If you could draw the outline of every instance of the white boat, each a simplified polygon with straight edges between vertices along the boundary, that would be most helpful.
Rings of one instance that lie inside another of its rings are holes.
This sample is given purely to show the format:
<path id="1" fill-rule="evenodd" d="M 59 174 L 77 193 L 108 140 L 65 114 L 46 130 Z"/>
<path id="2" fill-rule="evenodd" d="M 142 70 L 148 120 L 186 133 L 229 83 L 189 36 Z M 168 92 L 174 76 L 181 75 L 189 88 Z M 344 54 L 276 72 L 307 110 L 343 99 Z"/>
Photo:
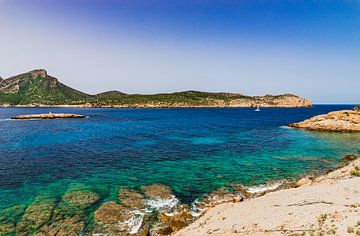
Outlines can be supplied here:
<path id="1" fill-rule="evenodd" d="M 260 106 L 258 105 L 255 111 L 260 111 Z"/>

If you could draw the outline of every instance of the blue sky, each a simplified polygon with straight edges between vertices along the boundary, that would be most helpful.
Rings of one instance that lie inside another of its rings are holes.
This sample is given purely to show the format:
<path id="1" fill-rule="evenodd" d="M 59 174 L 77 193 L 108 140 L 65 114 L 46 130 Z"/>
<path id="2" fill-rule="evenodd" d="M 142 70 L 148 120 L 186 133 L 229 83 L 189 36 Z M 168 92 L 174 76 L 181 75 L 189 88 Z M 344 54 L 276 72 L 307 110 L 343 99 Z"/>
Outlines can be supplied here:
<path id="1" fill-rule="evenodd" d="M 211 1 L 146 0 L 75 0 L 71 1 L 39 0 L 0 0 L 0 76 L 6 77 L 36 68 L 46 68 L 48 72 L 70 86 L 89 93 L 94 93 L 114 89 L 130 93 L 147 93 L 168 92 L 193 89 L 197 90 L 237 92 L 252 95 L 294 93 L 311 99 L 316 103 L 358 103 L 360 99 L 360 1 L 320 1 L 280 1 L 215 0 Z"/>

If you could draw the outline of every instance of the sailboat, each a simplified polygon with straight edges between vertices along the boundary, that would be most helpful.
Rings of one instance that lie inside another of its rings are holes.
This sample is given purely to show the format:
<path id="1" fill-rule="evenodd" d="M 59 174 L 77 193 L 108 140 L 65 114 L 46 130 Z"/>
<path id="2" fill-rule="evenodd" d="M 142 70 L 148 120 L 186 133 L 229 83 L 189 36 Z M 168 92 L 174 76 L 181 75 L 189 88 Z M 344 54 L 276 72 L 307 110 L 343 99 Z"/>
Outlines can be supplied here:
<path id="1" fill-rule="evenodd" d="M 257 107 L 255 111 L 260 111 L 260 105 L 257 105 Z"/>

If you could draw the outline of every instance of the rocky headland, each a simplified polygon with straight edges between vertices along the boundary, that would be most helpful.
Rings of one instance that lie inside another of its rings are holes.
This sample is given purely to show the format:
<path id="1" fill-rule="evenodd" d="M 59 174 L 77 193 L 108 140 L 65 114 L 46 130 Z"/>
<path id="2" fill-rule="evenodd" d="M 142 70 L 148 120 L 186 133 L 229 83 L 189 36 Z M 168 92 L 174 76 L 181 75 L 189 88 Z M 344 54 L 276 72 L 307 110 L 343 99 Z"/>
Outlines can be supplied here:
<path id="1" fill-rule="evenodd" d="M 303 129 L 317 131 L 341 132 L 360 132 L 360 113 L 359 106 L 358 106 L 352 110 L 346 110 L 330 112 L 330 113 L 313 117 L 307 120 L 289 125 L 290 127 Z"/>
<path id="2" fill-rule="evenodd" d="M 171 93 L 149 94 L 128 94 L 117 91 L 109 91 L 93 95 L 82 92 L 65 85 L 60 82 L 55 77 L 48 75 L 47 71 L 43 69 L 39 69 L 5 79 L 0 79 L 0 106 L 7 107 L 71 107 L 100 108 L 197 108 L 220 107 L 255 107 L 259 106 L 264 107 L 310 107 L 312 104 L 310 100 L 292 94 L 276 95 L 254 96 L 249 96 L 238 93 L 216 93 L 196 91 L 187 91 Z"/>

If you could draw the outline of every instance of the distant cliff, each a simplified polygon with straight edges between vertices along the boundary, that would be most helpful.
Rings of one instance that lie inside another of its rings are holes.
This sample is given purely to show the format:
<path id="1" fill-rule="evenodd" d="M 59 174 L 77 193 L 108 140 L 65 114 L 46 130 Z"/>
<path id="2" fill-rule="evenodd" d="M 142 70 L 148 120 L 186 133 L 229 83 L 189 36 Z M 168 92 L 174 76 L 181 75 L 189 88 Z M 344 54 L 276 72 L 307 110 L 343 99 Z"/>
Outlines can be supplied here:
<path id="1" fill-rule="evenodd" d="M 74 89 L 67 86 L 58 81 L 58 79 L 47 74 L 45 70 L 39 69 L 5 79 L 0 79 L 0 105 L 5 106 L 68 106 L 91 107 L 135 107 L 154 108 L 177 107 L 254 107 L 258 106 L 265 107 L 308 107 L 312 105 L 310 100 L 295 95 L 289 94 L 282 95 L 250 96 L 234 93 L 214 93 L 195 91 L 189 91 L 146 95 L 136 94 L 127 94 L 117 91 L 111 91 L 93 95 L 87 94 Z"/>

